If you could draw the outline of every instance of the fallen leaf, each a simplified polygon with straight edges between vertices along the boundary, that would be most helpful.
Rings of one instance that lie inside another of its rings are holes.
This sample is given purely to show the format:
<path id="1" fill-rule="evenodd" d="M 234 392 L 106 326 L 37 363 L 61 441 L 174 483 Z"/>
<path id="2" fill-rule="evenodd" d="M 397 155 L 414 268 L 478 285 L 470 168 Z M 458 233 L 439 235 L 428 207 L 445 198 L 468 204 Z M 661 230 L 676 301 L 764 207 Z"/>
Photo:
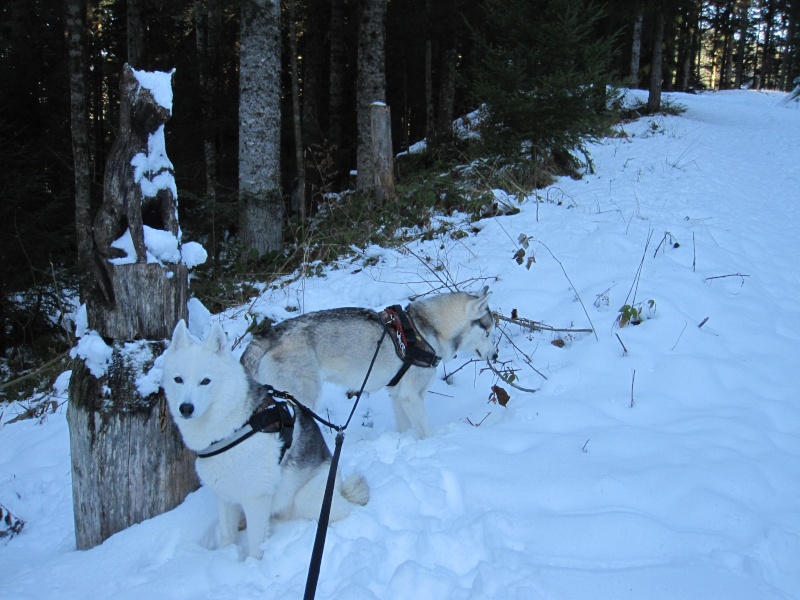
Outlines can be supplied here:
<path id="1" fill-rule="evenodd" d="M 506 390 L 499 386 L 495 385 L 491 388 L 493 393 L 492 396 L 492 401 L 496 402 L 505 407 L 509 401 L 510 397 Z"/>

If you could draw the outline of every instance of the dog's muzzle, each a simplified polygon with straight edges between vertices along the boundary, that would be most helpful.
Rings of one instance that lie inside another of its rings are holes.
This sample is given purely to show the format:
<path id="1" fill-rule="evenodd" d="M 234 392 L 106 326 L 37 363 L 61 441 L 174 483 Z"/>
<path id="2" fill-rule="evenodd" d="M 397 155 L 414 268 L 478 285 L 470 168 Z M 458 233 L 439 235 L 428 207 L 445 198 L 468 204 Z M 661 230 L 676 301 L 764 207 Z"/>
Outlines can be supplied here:
<path id="1" fill-rule="evenodd" d="M 185 418 L 190 418 L 194 411 L 194 405 L 190 403 L 182 403 L 179 407 L 179 411 L 181 415 Z"/>

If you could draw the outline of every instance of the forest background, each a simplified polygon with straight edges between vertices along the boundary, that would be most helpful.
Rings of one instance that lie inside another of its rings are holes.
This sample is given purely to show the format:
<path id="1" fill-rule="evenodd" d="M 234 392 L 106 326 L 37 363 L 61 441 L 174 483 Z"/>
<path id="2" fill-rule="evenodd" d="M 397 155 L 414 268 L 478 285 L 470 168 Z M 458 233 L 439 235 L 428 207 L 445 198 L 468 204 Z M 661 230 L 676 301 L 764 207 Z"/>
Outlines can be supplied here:
<path id="1" fill-rule="evenodd" d="M 118 128 L 119 79 L 125 62 L 139 70 L 175 71 L 173 116 L 166 126 L 167 151 L 174 166 L 183 239 L 200 241 L 210 253 L 208 263 L 195 271 L 191 292 L 213 312 L 247 299 L 249 291 L 242 281 L 259 280 L 336 256 L 350 245 L 375 241 L 375 236 L 419 221 L 430 208 L 486 213 L 486 192 L 495 186 L 527 191 L 547 184 L 551 175 L 591 168 L 591 157 L 581 152 L 585 140 L 601 135 L 613 120 L 637 116 L 615 106 L 613 86 L 649 87 L 657 99 L 661 90 L 792 89 L 800 72 L 798 56 L 800 4 L 799 0 L 609 0 L 603 4 L 579 0 L 284 0 L 279 7 L 264 0 L 65 0 L 11 0 L 0 5 L 0 380 L 0 400 L 24 397 L 62 371 L 73 340 L 67 317 L 88 285 L 91 218 L 102 200 L 104 165 Z M 397 198 L 381 207 L 370 206 L 369 189 L 356 179 L 364 94 L 371 94 L 391 107 L 394 150 L 399 153 L 425 138 L 425 151 L 397 161 Z M 259 249 L 242 235 L 246 226 L 267 230 L 266 223 L 242 210 L 242 145 L 248 135 L 274 155 L 272 223 L 278 239 Z M 271 85 L 278 101 L 279 127 L 270 141 L 240 123 L 252 106 L 244 106 L 242 79 L 246 61 L 274 58 Z M 480 145 L 453 128 L 456 118 L 463 124 L 481 107 Z M 486 167 L 476 181 L 459 181 L 459 166 L 479 158 Z M 372 91 L 364 91 L 363 71 L 372 68 Z M 639 107 L 637 112 L 670 109 L 657 103 Z M 262 16 L 268 30 L 247 29 Z"/>

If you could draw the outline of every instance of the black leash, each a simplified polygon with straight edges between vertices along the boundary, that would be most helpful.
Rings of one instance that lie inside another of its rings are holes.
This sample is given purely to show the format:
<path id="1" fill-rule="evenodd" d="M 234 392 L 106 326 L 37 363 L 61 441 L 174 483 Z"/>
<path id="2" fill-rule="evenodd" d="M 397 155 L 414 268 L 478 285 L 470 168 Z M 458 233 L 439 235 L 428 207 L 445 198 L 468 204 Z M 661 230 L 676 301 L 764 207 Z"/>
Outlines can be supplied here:
<path id="1" fill-rule="evenodd" d="M 327 532 L 339 459 L 344 438 L 344 431 L 350 423 L 370 375 L 382 343 L 388 331 L 384 326 L 384 331 L 377 344 L 375 352 L 364 380 L 356 398 L 349 416 L 344 426 L 337 426 L 321 418 L 308 408 L 298 402 L 299 407 L 321 423 L 337 430 L 335 445 L 319 518 L 309 569 L 304 596 L 304 600 L 313 600 L 315 596 Z"/>

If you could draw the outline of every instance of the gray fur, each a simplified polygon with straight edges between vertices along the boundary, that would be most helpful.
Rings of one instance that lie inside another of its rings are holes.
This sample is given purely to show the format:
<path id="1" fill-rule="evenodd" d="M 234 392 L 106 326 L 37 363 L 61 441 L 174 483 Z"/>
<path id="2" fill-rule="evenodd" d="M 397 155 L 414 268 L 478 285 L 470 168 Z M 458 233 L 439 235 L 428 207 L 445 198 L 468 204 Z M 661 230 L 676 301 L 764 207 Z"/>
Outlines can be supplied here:
<path id="1" fill-rule="evenodd" d="M 348 307 L 314 312 L 284 321 L 263 333 L 254 336 L 241 358 L 245 370 L 255 379 L 292 394 L 300 401 L 315 409 L 324 379 L 351 389 L 360 389 L 383 331 L 380 315 L 371 309 Z M 494 327 L 494 320 L 488 307 L 489 290 L 485 287 L 478 296 L 460 292 L 443 294 L 412 302 L 406 310 L 423 337 L 443 360 L 452 360 L 458 351 L 490 359 L 497 357 L 490 337 Z M 435 375 L 435 368 L 412 366 L 396 386 L 389 388 L 399 429 L 404 430 L 413 425 L 421 437 L 428 437 L 430 430 L 423 399 Z M 402 365 L 391 341 L 385 338 L 364 391 L 375 391 L 387 385 Z"/>

